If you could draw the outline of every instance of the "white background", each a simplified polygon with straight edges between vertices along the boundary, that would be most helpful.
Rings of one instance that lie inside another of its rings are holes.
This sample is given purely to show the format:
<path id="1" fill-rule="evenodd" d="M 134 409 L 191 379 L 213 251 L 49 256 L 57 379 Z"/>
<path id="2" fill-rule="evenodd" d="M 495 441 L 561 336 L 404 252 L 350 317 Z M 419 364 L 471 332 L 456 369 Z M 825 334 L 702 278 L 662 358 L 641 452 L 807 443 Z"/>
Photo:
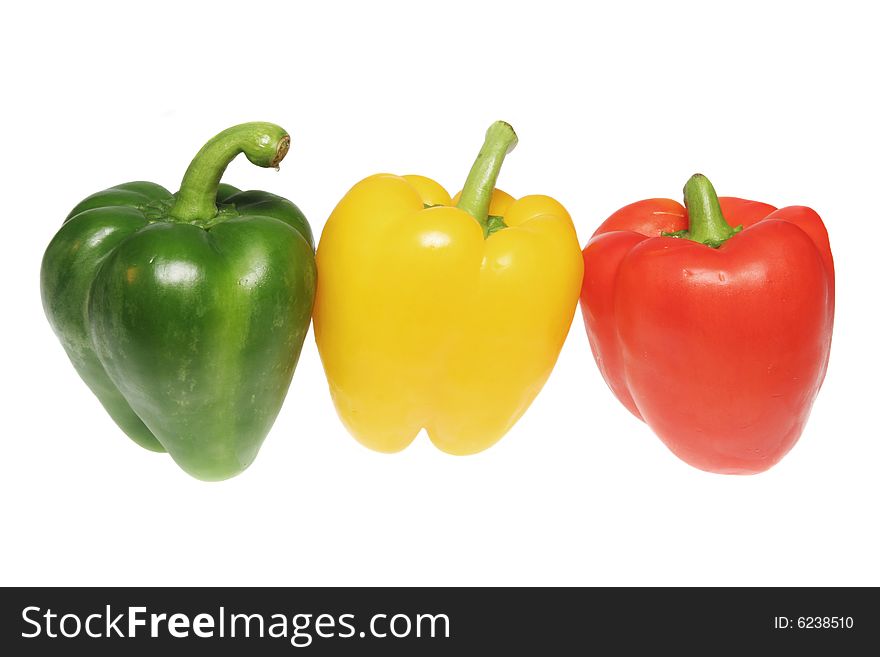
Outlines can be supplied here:
<path id="1" fill-rule="evenodd" d="M 878 116 L 878 22 L 868 3 L 737 2 L 722 10 L 707 2 L 650 3 L 460 2 L 266 3 L 7 3 L 2 11 L 3 250 L 2 266 L 2 475 L 0 479 L 0 582 L 7 584 L 207 585 L 508 584 L 878 585 L 878 366 Z M 42 252 L 71 206 L 92 192 L 132 179 L 154 180 L 174 190 L 191 157 L 205 140 L 229 125 L 248 120 L 273 120 L 290 130 L 294 145 L 279 174 L 235 161 L 224 179 L 240 187 L 266 189 L 291 198 L 307 213 L 317 236 L 334 205 L 350 186 L 372 172 L 422 173 L 458 190 L 490 122 L 501 117 L 515 125 L 521 141 L 502 171 L 498 186 L 514 194 L 549 193 L 569 208 L 583 244 L 606 216 L 625 203 L 658 195 L 678 198 L 684 181 L 697 170 L 708 174 L 722 194 L 817 208 L 829 228 L 838 274 L 838 312 L 829 374 L 802 439 L 775 469 L 752 478 L 705 474 L 680 462 L 611 396 L 592 360 L 579 312 L 550 382 L 518 425 L 495 447 L 474 457 L 445 456 L 423 437 L 397 456 L 372 453 L 349 437 L 334 413 L 313 338 L 309 335 L 285 405 L 255 464 L 237 479 L 208 485 L 189 478 L 166 457 L 141 450 L 119 431 L 75 373 L 43 315 L 37 284 Z"/>

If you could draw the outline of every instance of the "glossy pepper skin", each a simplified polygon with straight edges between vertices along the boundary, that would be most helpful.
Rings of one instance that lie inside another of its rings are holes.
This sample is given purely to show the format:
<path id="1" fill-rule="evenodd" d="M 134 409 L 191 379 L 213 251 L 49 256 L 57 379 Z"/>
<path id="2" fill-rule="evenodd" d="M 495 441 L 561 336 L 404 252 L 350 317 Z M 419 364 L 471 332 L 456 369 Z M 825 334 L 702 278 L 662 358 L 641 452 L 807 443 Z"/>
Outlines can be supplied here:
<path id="1" fill-rule="evenodd" d="M 698 174 L 684 187 L 687 209 L 671 199 L 654 199 L 637 202 L 616 212 L 601 225 L 583 251 L 585 273 L 580 302 L 590 342 L 599 369 L 615 395 L 634 415 L 644 420 L 675 454 L 693 466 L 710 472 L 746 474 L 761 472 L 778 462 L 798 440 L 823 380 L 828 364 L 834 312 L 834 268 L 827 232 L 817 212 L 803 206 L 781 208 L 736 198 L 717 198 L 710 182 Z"/>
<path id="2" fill-rule="evenodd" d="M 500 121 L 491 127 L 457 206 L 440 184 L 420 176 L 372 175 L 354 186 L 336 207 L 325 226 L 317 253 L 319 282 L 314 321 L 316 339 L 336 408 L 347 429 L 365 446 L 387 453 L 404 449 L 424 427 L 436 446 L 451 454 L 471 454 L 488 448 L 506 433 L 532 402 L 551 372 L 569 328 L 577 302 L 582 274 L 580 248 L 570 216 L 560 204 L 547 196 L 527 196 L 517 200 L 494 188 L 501 161 L 517 141 L 510 126 Z"/>
<path id="3" fill-rule="evenodd" d="M 271 123 L 250 123 L 230 128 L 209 141 L 192 162 L 176 195 L 151 182 L 129 182 L 89 196 L 72 210 L 44 254 L 41 275 L 42 297 L 46 315 L 78 372 L 122 430 L 138 444 L 153 451 L 166 451 L 188 473 L 203 480 L 219 480 L 239 474 L 253 461 L 283 402 L 309 325 L 316 284 L 313 238 L 305 217 L 292 202 L 264 191 L 241 191 L 219 182 L 226 165 L 241 151 L 257 166 L 276 168 L 290 146 L 287 133 Z"/>

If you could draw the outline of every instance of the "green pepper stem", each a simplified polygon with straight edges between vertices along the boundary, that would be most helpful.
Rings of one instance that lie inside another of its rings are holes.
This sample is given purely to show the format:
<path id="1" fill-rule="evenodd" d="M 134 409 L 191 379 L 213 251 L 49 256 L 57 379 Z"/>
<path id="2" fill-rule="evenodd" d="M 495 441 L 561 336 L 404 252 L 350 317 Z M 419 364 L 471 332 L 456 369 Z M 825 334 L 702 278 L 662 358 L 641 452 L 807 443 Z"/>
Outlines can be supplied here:
<path id="1" fill-rule="evenodd" d="M 505 121 L 495 121 L 487 131 L 484 143 L 471 169 L 461 193 L 457 207 L 469 213 L 485 228 L 488 221 L 488 212 L 495 185 L 505 156 L 515 148 L 518 140 L 513 128 Z"/>
<path id="2" fill-rule="evenodd" d="M 261 167 L 278 167 L 289 149 L 290 138 L 286 131 L 274 124 L 263 122 L 252 122 L 234 126 L 223 131 L 207 142 L 193 159 L 185 173 L 175 201 L 170 211 L 170 216 L 180 221 L 191 222 L 210 219 L 217 215 L 216 196 L 221 178 L 229 163 L 240 153 L 244 153 L 250 162 Z"/>
<path id="3" fill-rule="evenodd" d="M 742 226 L 734 227 L 730 226 L 724 218 L 716 192 L 711 182 L 703 174 L 693 174 L 684 187 L 684 201 L 688 211 L 689 223 L 689 228 L 679 236 L 714 248 L 718 248 L 735 234 L 742 230 Z"/>

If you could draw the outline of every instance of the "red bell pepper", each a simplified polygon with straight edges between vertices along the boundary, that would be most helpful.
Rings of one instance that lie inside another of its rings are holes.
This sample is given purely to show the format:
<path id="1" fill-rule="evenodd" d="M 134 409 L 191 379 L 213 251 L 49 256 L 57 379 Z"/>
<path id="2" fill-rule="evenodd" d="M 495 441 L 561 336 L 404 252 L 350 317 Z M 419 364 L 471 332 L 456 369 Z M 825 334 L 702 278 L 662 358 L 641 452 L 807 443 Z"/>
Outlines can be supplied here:
<path id="1" fill-rule="evenodd" d="M 816 211 L 799 206 L 781 208 L 736 198 L 718 198 L 709 180 L 697 173 L 684 187 L 685 207 L 670 199 L 652 199 L 631 204 L 613 214 L 600 226 L 583 251 L 585 271 L 580 304 L 594 357 L 607 383 L 622 404 L 648 425 L 677 456 L 695 467 L 712 472 L 746 474 L 764 471 L 779 461 L 798 440 L 825 375 L 829 357 L 834 311 L 834 267 L 826 229 Z"/>

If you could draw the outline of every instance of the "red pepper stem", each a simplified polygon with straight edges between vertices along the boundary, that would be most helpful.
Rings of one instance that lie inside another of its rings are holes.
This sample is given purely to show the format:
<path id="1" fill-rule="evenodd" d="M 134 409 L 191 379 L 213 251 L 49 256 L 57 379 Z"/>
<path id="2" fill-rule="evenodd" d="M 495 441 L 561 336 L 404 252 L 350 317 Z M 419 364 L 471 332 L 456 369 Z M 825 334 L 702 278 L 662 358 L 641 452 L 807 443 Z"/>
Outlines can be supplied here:
<path id="1" fill-rule="evenodd" d="M 711 182 L 703 174 L 693 174 L 684 187 L 684 202 L 688 210 L 689 222 L 689 229 L 679 236 L 714 248 L 718 248 L 735 234 L 742 230 L 742 226 L 731 227 L 724 218 L 716 192 Z"/>
<path id="2" fill-rule="evenodd" d="M 207 142 L 194 158 L 185 173 L 178 193 L 169 214 L 176 220 L 190 223 L 212 219 L 217 214 L 216 195 L 221 178 L 228 164 L 240 153 L 244 153 L 250 162 L 261 167 L 277 167 L 287 153 L 290 145 L 290 138 L 286 131 L 274 124 L 263 122 L 252 122 L 238 125 L 223 131 Z"/>
<path id="3" fill-rule="evenodd" d="M 488 212 L 497 179 L 505 156 L 515 148 L 518 140 L 512 126 L 503 121 L 495 121 L 487 131 L 484 143 L 470 171 L 462 191 L 457 207 L 469 213 L 483 226 L 485 235 L 488 219 Z"/>

